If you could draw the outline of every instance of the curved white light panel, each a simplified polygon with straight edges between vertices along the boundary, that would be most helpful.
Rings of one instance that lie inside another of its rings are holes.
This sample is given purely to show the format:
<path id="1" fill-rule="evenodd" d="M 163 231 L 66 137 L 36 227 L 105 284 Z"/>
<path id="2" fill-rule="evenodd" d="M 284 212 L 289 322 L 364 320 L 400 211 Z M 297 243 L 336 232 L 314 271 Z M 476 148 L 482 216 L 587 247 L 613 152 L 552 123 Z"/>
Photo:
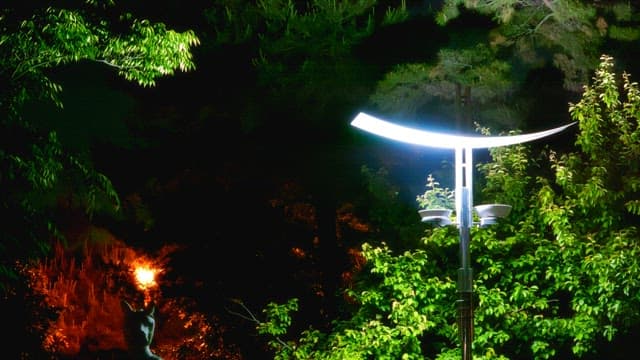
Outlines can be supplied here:
<path id="1" fill-rule="evenodd" d="M 449 149 L 464 148 L 470 149 L 487 148 L 510 145 L 536 140 L 562 131 L 576 123 L 575 122 L 552 129 L 528 134 L 505 136 L 463 136 L 427 131 L 398 125 L 385 121 L 362 112 L 360 112 L 350 124 L 354 126 L 377 135 L 407 143 L 429 147 Z"/>

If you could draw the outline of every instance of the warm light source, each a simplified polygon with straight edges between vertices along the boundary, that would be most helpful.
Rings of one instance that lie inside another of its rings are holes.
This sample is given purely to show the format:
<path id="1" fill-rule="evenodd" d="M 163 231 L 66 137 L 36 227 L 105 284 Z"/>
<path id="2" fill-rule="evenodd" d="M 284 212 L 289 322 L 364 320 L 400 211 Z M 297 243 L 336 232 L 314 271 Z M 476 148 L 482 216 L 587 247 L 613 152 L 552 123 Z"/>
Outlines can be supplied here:
<path id="1" fill-rule="evenodd" d="M 157 290 L 158 285 L 156 279 L 157 275 L 163 270 L 161 268 L 154 266 L 153 262 L 149 260 L 139 258 L 135 260 L 131 267 L 133 273 L 133 277 L 137 288 L 143 292 L 144 296 L 144 305 L 147 306 L 151 301 L 153 291 Z"/>
<path id="2" fill-rule="evenodd" d="M 145 290 L 152 287 L 156 286 L 155 276 L 158 270 L 147 267 L 140 266 L 140 267 L 135 268 L 134 273 L 135 278 L 138 286 L 141 290 Z"/>

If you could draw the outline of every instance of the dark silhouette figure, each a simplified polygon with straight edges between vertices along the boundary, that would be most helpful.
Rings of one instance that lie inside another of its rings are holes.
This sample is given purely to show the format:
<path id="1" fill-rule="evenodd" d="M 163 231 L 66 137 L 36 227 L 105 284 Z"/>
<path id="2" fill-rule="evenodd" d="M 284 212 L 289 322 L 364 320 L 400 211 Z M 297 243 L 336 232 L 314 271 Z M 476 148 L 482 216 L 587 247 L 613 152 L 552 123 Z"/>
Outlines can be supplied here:
<path id="1" fill-rule="evenodd" d="M 124 315 L 124 337 L 127 348 L 127 352 L 130 360 L 162 360 L 162 358 L 152 353 L 150 347 L 153 338 L 155 327 L 155 317 L 154 319 L 155 306 L 151 305 L 142 309 L 135 309 L 126 301 L 122 299 L 121 303 Z"/>

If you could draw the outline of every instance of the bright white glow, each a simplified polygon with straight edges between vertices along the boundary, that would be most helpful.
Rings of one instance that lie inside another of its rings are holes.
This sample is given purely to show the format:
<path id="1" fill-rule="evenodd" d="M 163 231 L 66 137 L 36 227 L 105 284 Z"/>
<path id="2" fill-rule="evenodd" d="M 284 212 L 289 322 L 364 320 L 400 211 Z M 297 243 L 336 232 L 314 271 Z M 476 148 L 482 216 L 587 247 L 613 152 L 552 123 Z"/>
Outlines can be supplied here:
<path id="1" fill-rule="evenodd" d="M 143 267 L 137 267 L 135 270 L 135 276 L 137 281 L 140 288 L 145 289 L 155 286 L 155 276 L 156 272 L 154 269 Z"/>
<path id="2" fill-rule="evenodd" d="M 464 136 L 433 132 L 406 127 L 391 123 L 361 112 L 354 119 L 350 124 L 354 126 L 377 135 L 407 143 L 429 147 L 449 149 L 464 148 L 471 149 L 496 147 L 516 144 L 536 140 L 562 131 L 576 123 L 575 122 L 549 130 L 527 134 L 504 136 Z"/>

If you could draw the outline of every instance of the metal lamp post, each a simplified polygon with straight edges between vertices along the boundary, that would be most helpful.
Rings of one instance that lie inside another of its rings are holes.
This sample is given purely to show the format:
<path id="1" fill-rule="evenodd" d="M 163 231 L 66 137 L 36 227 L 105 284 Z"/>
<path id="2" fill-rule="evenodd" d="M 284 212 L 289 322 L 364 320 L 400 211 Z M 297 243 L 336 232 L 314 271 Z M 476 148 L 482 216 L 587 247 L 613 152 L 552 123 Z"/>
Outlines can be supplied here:
<path id="1" fill-rule="evenodd" d="M 428 147 L 450 149 L 455 150 L 455 197 L 457 225 L 459 229 L 460 247 L 460 265 L 457 285 L 459 297 L 458 303 L 459 329 L 462 351 L 462 360 L 472 360 L 473 326 L 473 308 L 472 304 L 473 286 L 473 272 L 470 265 L 469 247 L 470 239 L 470 229 L 473 224 L 472 210 L 473 206 L 472 191 L 473 149 L 477 149 L 511 145 L 535 140 L 558 133 L 575 124 L 575 122 L 549 130 L 527 134 L 494 137 L 488 136 L 463 136 L 432 132 L 397 125 L 361 112 L 352 120 L 351 125 L 374 134 L 402 142 Z M 483 218 L 480 225 L 495 223 L 495 218 L 506 215 L 510 207 L 506 206 L 506 212 L 499 213 L 504 209 L 499 209 L 498 213 L 490 213 Z M 479 207 L 475 208 L 482 217 L 487 209 Z M 451 223 L 444 219 L 436 219 L 442 226 Z"/>

